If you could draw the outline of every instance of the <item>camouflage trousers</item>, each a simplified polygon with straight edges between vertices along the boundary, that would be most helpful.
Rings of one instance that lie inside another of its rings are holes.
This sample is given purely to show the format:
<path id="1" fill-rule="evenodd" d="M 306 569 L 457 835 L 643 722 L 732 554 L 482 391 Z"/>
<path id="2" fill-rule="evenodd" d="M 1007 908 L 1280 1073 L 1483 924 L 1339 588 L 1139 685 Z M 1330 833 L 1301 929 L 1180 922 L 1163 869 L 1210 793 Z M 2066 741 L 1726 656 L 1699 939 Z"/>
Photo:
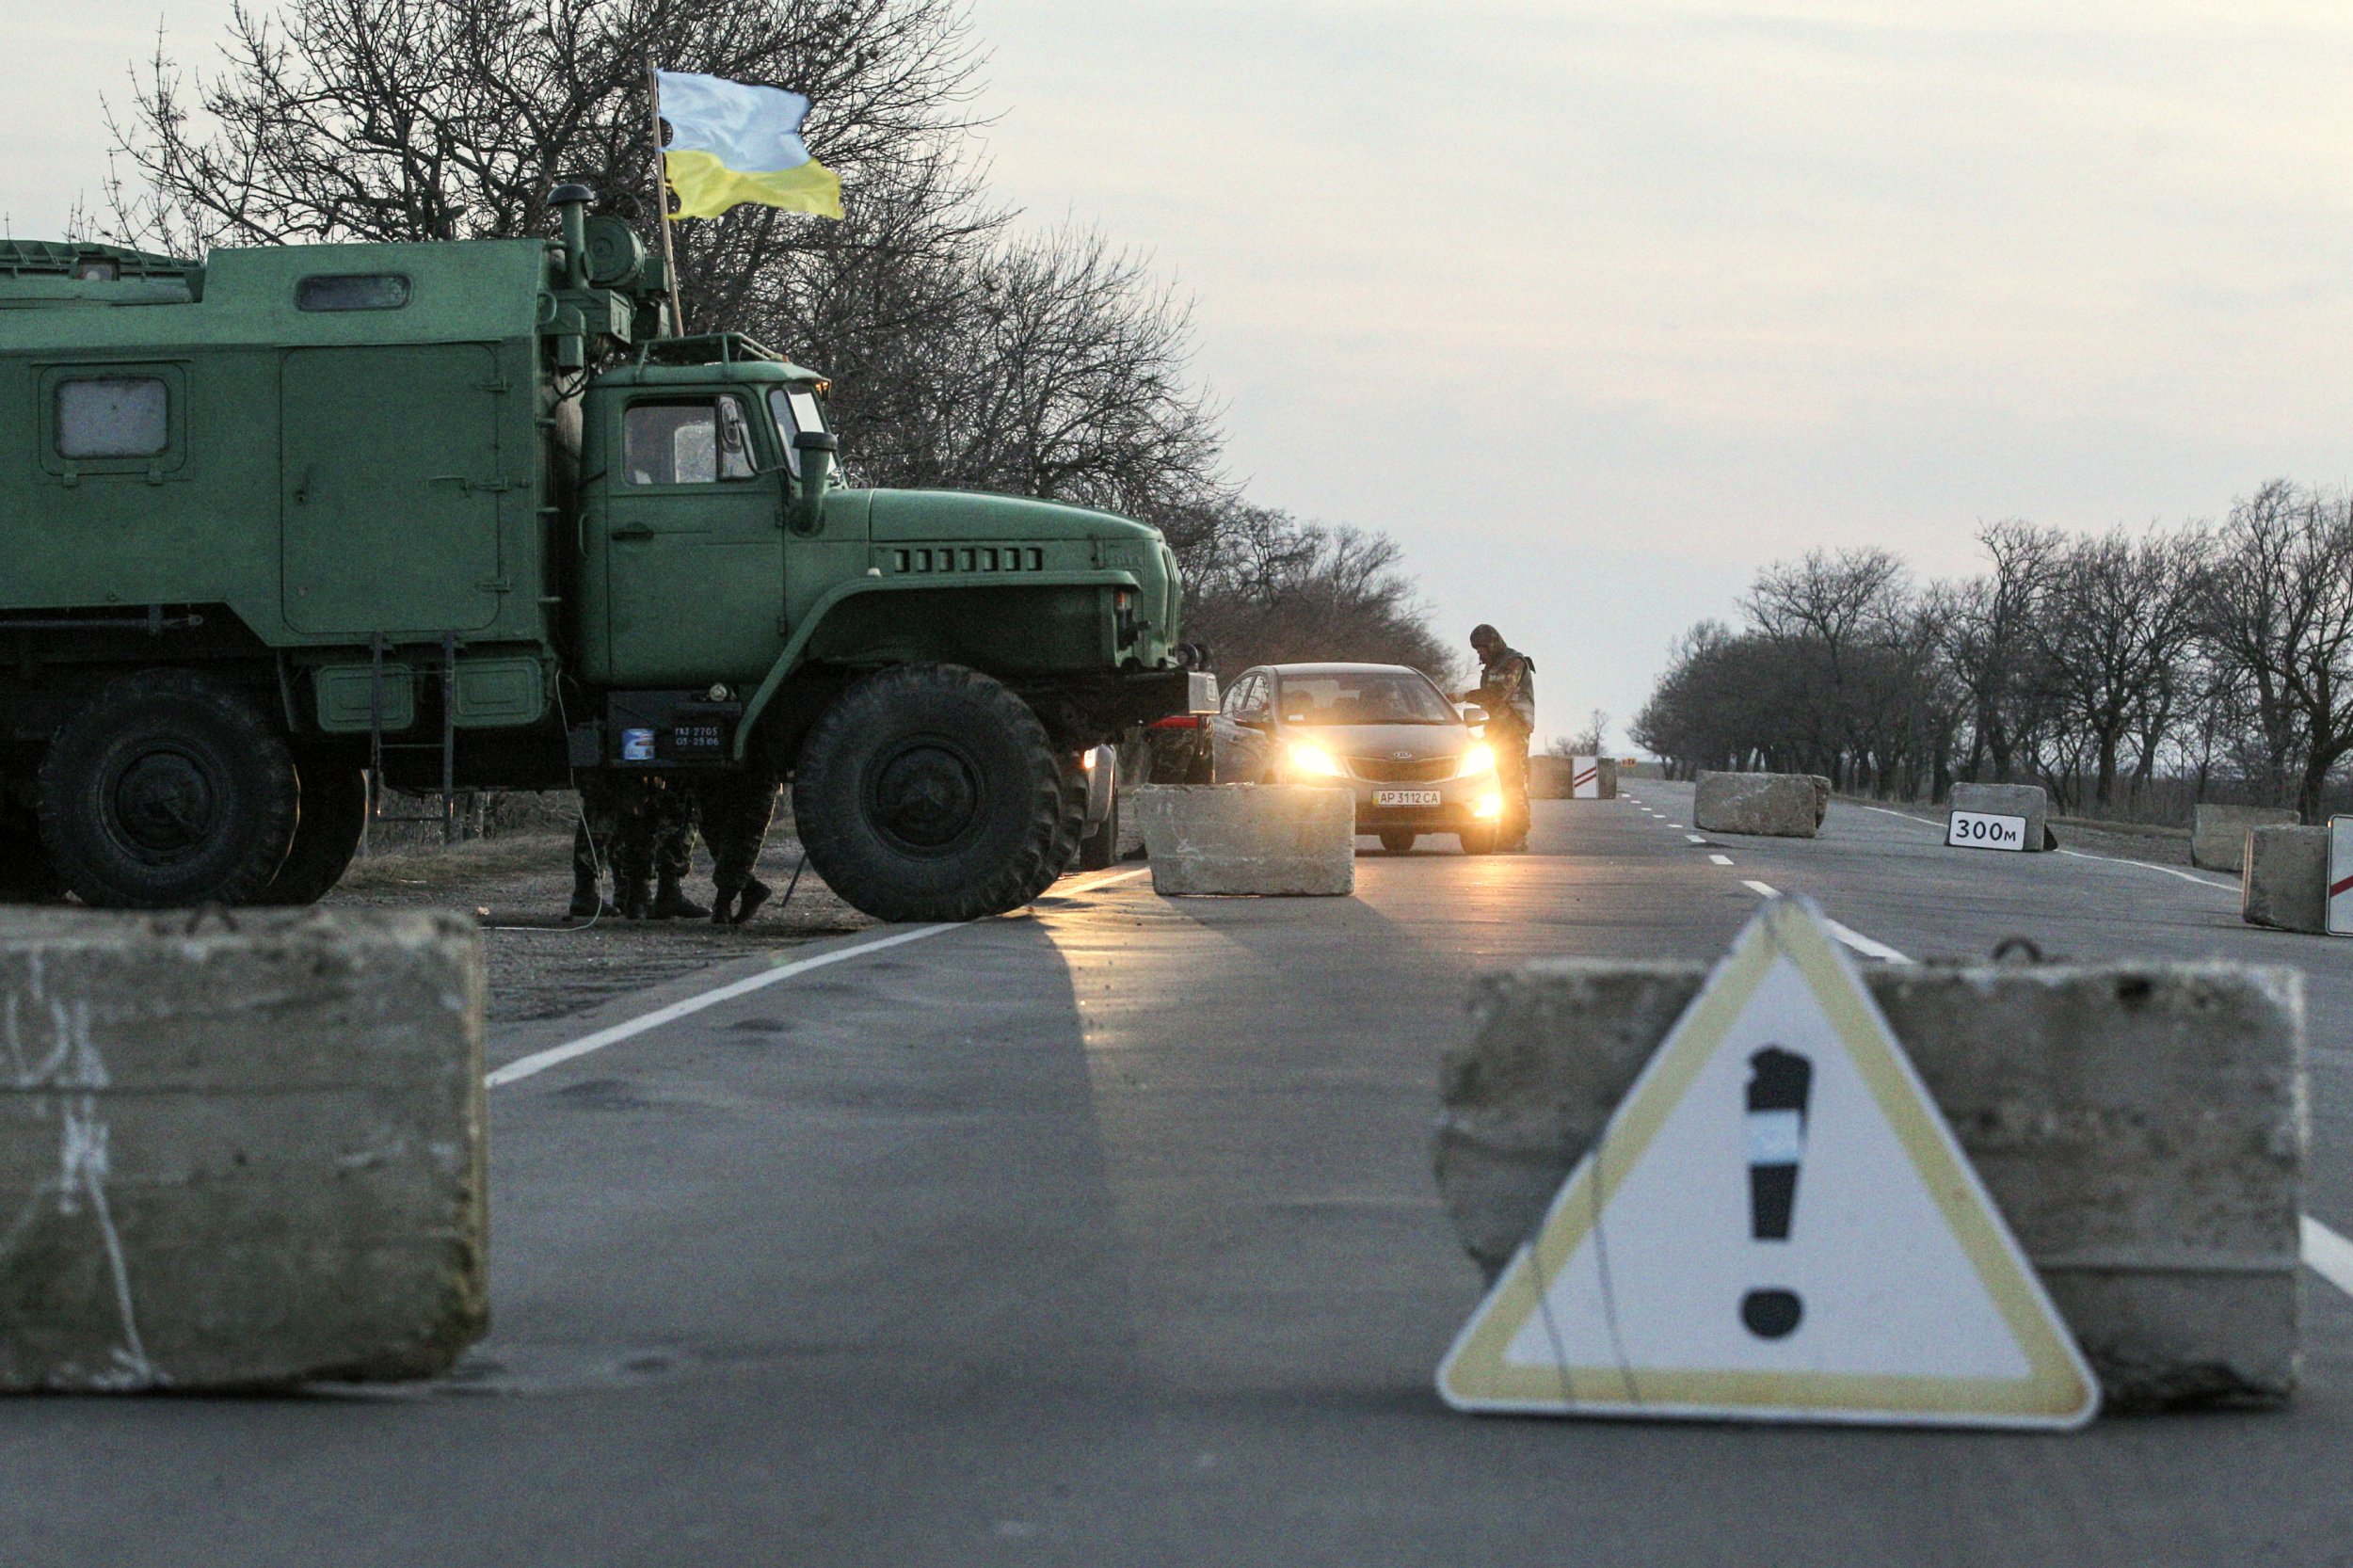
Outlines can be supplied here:
<path id="1" fill-rule="evenodd" d="M 576 877 L 593 883 L 600 866 L 610 869 L 616 888 L 662 877 L 681 880 L 690 868 L 697 814 L 696 790 L 657 776 L 634 775 L 614 777 L 591 774 L 581 777 L 583 823 L 576 828 L 573 854 Z"/>
<path id="2" fill-rule="evenodd" d="M 1491 717 L 1482 734 L 1494 757 L 1502 807 L 1498 827 L 1498 843 L 1508 847 L 1526 843 L 1530 821 L 1528 788 L 1529 729 Z"/>
<path id="3" fill-rule="evenodd" d="M 697 785 L 703 834 L 714 859 L 712 882 L 723 905 L 751 879 L 771 824 L 780 780 L 774 772 L 749 767 L 744 771 L 709 776 Z"/>

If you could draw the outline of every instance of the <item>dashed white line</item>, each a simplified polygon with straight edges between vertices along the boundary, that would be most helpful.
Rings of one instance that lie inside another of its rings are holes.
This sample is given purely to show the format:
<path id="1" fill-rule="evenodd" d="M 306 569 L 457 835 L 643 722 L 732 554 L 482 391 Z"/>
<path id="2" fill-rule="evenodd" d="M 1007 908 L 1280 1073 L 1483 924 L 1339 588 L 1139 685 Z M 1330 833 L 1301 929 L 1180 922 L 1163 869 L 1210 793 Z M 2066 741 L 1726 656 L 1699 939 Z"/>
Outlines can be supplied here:
<path id="1" fill-rule="evenodd" d="M 2114 856 L 2093 855 L 2061 848 L 2057 853 L 2073 857 L 2100 860 L 2154 871 L 2198 885 L 2236 893 L 2242 889 L 2236 885 L 2219 883 L 2169 867 Z"/>
<path id="2" fill-rule="evenodd" d="M 1704 844 L 1708 841 L 1703 835 L 1686 833 L 1687 841 L 1695 844 Z"/>
<path id="3" fill-rule="evenodd" d="M 1743 879 L 1743 886 L 1762 897 L 1770 898 L 1779 896 L 1778 891 L 1774 887 L 1756 880 Z"/>
<path id="4" fill-rule="evenodd" d="M 1707 857 L 1712 863 L 1722 866 L 1730 866 L 1735 863 L 1731 856 L 1718 853 L 1711 853 Z"/>
<path id="5" fill-rule="evenodd" d="M 1893 964 L 1912 965 L 1917 962 L 1907 954 L 1835 921 L 1825 919 L 1825 924 L 1835 938 L 1845 945 L 1865 956 Z"/>
<path id="6" fill-rule="evenodd" d="M 2300 1225 L 2302 1260 L 2323 1278 L 2342 1291 L 2353 1296 L 2353 1241 L 2309 1215 L 2303 1215 Z"/>

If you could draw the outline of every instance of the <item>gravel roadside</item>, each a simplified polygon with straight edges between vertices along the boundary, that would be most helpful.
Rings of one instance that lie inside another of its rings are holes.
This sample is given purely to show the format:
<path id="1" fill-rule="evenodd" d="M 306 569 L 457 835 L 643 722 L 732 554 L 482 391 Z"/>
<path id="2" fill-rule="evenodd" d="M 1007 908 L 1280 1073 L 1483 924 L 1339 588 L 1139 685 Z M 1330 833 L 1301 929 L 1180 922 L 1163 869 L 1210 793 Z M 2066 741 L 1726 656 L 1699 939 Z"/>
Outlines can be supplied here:
<path id="1" fill-rule="evenodd" d="M 355 863 L 339 887 L 321 902 L 329 908 L 453 907 L 474 916 L 484 926 L 488 977 L 488 1019 L 496 1024 L 582 1013 L 616 995 L 655 984 L 689 971 L 824 937 L 866 929 L 878 923 L 841 902 L 813 872 L 804 872 L 788 905 L 783 896 L 802 855 L 781 822 L 760 862 L 759 874 L 776 892 L 750 923 L 721 928 L 703 920 L 630 922 L 613 918 L 580 923 L 566 917 L 571 888 L 570 837 L 548 832 L 522 833 L 449 846 L 381 854 Z M 706 905 L 712 897 L 709 855 L 698 845 L 688 897 Z"/>

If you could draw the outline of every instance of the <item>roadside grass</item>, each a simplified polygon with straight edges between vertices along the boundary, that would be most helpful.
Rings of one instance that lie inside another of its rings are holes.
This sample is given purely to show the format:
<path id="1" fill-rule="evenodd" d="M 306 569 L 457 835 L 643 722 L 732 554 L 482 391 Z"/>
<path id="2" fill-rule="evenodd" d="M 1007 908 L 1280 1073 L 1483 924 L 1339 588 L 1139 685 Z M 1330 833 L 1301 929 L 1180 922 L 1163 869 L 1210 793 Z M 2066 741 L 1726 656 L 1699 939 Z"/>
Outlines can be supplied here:
<path id="1" fill-rule="evenodd" d="M 550 872 L 569 872 L 571 845 L 569 834 L 530 833 L 379 854 L 354 861 L 338 885 L 341 890 L 359 891 L 452 887 L 497 875 Z"/>

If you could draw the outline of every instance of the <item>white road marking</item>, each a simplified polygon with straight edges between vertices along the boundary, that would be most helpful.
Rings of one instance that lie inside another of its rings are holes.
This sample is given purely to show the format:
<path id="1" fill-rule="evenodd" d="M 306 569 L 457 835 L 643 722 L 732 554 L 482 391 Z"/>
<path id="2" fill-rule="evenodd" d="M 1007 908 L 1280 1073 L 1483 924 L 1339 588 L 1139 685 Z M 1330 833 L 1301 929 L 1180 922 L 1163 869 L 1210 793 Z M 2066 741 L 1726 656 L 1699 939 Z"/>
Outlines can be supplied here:
<path id="1" fill-rule="evenodd" d="M 2073 857 L 2094 859 L 2155 871 L 2198 885 L 2235 893 L 2242 889 L 2236 885 L 2219 883 L 2169 867 L 2117 857 L 2062 849 L 2057 853 Z"/>
<path id="2" fill-rule="evenodd" d="M 1825 923 L 1833 936 L 1842 943 L 1865 956 L 1895 964 L 1911 965 L 1916 962 L 1912 956 L 1826 918 Z"/>
<path id="3" fill-rule="evenodd" d="M 1860 808 L 1865 810 L 1896 817 L 1910 822 L 1932 827 L 1938 825 L 1931 820 L 1919 817 L 1912 813 L 1865 805 Z"/>
<path id="4" fill-rule="evenodd" d="M 2302 1260 L 2323 1278 L 2342 1291 L 2353 1296 L 2353 1241 L 2309 1215 L 2302 1215 L 2300 1227 Z"/>
<path id="5" fill-rule="evenodd" d="M 1718 853 L 1711 853 L 1708 857 L 1712 863 L 1722 866 L 1730 866 L 1734 864 L 1734 860 L 1728 856 Z"/>
<path id="6" fill-rule="evenodd" d="M 809 971 L 870 953 L 933 936 L 960 928 L 952 922 L 915 927 L 777 967 L 684 1000 L 600 1031 L 520 1058 L 485 1075 L 486 1087 L 494 1088 L 514 1082 L 714 1006 Z M 1056 884 L 1047 896 L 1086 893 L 1149 874 L 1148 866 Z"/>
<path id="7" fill-rule="evenodd" d="M 1771 886 L 1755 880 L 1743 879 L 1743 885 L 1762 897 L 1769 898 L 1779 896 L 1777 889 Z"/>
<path id="8" fill-rule="evenodd" d="M 1696 844 L 1704 844 L 1708 841 L 1703 835 L 1687 833 L 1687 841 Z"/>
<path id="9" fill-rule="evenodd" d="M 486 1088 L 495 1088 L 519 1080 L 716 1005 L 817 968 L 959 929 L 956 924 L 933 924 L 896 932 L 872 940 L 780 966 L 681 1000 L 585 1036 L 515 1060 L 485 1076 Z"/>

